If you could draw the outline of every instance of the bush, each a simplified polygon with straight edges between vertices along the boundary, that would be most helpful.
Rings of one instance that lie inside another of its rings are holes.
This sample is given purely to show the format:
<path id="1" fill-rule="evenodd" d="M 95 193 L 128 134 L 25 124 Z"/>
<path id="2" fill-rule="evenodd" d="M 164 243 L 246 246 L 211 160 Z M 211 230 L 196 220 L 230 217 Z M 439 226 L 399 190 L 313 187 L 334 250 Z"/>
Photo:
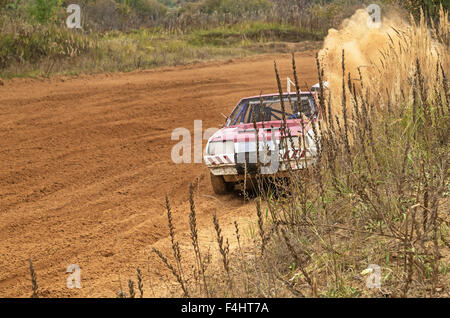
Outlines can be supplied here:
<path id="1" fill-rule="evenodd" d="M 41 23 L 47 23 L 55 19 L 58 10 L 61 6 L 63 0 L 33 0 L 29 5 L 29 12 L 32 18 Z"/>
<path id="2" fill-rule="evenodd" d="M 155 0 L 131 0 L 130 5 L 135 11 L 137 15 L 143 18 L 147 18 L 153 21 L 162 17 L 167 13 L 167 7 Z"/>
<path id="3" fill-rule="evenodd" d="M 34 25 L 28 24 L 22 21 L 9 21 L 1 31 L 0 36 L 0 68 L 5 68 L 14 63 L 24 64 L 28 62 L 33 63 L 38 61 L 44 57 L 56 58 L 67 57 L 74 57 L 95 47 L 94 41 L 84 34 L 76 33 L 66 28 L 53 25 L 44 25 L 40 24 Z M 14 25 L 13 29 L 5 29 L 9 26 Z"/>
<path id="4" fill-rule="evenodd" d="M 450 2 L 443 0 L 407 0 L 402 2 L 402 6 L 419 18 L 421 9 L 424 11 L 427 16 L 433 19 L 439 19 L 439 10 L 441 3 L 445 11 L 450 10 Z"/>

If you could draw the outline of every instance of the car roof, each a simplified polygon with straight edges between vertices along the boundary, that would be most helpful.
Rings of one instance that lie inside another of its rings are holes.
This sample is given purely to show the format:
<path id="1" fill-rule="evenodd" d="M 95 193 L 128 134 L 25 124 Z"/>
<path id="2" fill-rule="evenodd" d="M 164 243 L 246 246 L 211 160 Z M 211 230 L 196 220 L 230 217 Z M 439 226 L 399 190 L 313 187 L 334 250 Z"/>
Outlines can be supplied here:
<path id="1" fill-rule="evenodd" d="M 279 93 L 271 93 L 273 94 L 268 94 L 258 95 L 246 97 L 240 99 L 238 104 L 244 100 L 247 99 L 270 97 L 275 96 L 279 96 Z M 300 95 L 309 95 L 314 94 L 314 92 L 308 91 L 302 91 L 301 90 Z M 294 92 L 284 92 L 283 95 L 296 95 L 296 93 Z"/>
<path id="2" fill-rule="evenodd" d="M 279 96 L 279 93 L 274 93 L 270 94 L 267 94 L 251 96 L 243 98 L 241 99 L 246 99 L 255 98 L 264 97 Z M 311 94 L 314 92 L 308 91 L 301 91 L 300 94 L 303 95 Z M 283 95 L 296 95 L 296 92 L 284 92 Z"/>

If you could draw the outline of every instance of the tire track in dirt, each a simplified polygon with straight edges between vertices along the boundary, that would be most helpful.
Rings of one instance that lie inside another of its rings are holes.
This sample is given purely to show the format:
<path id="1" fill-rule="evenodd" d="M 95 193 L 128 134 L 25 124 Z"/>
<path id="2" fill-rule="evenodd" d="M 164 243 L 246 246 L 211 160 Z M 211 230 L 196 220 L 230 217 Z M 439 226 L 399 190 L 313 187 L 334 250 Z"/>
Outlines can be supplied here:
<path id="1" fill-rule="evenodd" d="M 19 79 L 8 81 L 0 90 L 0 295 L 6 297 L 30 296 L 30 287 L 27 258 L 32 257 L 38 276 L 38 283 L 43 296 L 58 297 L 113 297 L 119 288 L 119 278 L 125 289 L 127 278 L 135 278 L 136 266 L 140 266 L 146 275 L 149 266 L 156 296 L 169 296 L 171 292 L 156 273 L 168 274 L 151 252 L 152 244 L 167 252 L 167 220 L 163 205 L 166 192 L 171 200 L 175 224 L 182 248 L 188 248 L 188 184 L 196 178 L 200 180 L 196 194 L 196 204 L 201 237 L 205 245 L 214 245 L 211 223 L 211 213 L 217 212 L 225 234 L 232 233 L 234 219 L 238 220 L 243 230 L 254 215 L 254 204 L 244 202 L 237 194 L 214 198 L 207 170 L 203 164 L 175 164 L 170 160 L 171 149 L 176 142 L 170 138 L 173 129 L 183 126 L 192 132 L 194 120 L 203 120 L 203 128 L 220 127 L 224 121 L 221 113 L 228 114 L 241 97 L 276 91 L 273 63 L 277 59 L 282 77 L 291 76 L 289 55 L 262 55 L 243 59 L 128 73 L 104 74 L 66 79 L 61 77 L 48 80 L 31 80 Z M 296 55 L 300 82 L 312 85 L 316 79 L 314 52 L 303 52 Z M 82 290 L 66 289 L 66 267 L 71 264 L 79 264 L 82 269 Z"/>

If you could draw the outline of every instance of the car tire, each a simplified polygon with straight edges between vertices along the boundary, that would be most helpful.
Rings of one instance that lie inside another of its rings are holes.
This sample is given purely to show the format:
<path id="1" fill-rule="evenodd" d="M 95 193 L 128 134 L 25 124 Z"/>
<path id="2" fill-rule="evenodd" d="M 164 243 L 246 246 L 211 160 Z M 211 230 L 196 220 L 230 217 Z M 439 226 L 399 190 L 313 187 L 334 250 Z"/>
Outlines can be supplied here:
<path id="1" fill-rule="evenodd" d="M 230 188 L 228 184 L 225 181 L 223 177 L 224 176 L 219 176 L 213 175 L 212 173 L 210 174 L 211 178 L 211 184 L 213 189 L 215 193 L 219 195 L 228 193 Z"/>

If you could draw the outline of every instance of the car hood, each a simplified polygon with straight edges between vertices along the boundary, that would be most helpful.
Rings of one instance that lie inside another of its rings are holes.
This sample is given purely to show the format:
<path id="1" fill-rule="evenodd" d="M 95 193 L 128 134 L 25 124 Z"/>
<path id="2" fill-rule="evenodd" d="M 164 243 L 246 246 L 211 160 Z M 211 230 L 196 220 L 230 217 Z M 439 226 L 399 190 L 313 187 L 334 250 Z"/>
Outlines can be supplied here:
<path id="1" fill-rule="evenodd" d="M 256 140 L 254 123 L 249 124 L 242 124 L 223 128 L 218 131 L 210 138 L 210 142 L 222 141 L 247 142 Z M 272 121 L 263 123 L 261 122 L 255 124 L 258 130 L 258 137 L 259 141 L 270 141 L 274 138 L 279 141 L 280 137 L 280 129 L 282 121 Z M 291 136 L 296 136 L 302 133 L 302 124 L 300 120 L 287 120 L 286 123 L 290 132 Z M 310 122 L 306 120 L 303 124 L 306 133 L 310 128 Z"/>

